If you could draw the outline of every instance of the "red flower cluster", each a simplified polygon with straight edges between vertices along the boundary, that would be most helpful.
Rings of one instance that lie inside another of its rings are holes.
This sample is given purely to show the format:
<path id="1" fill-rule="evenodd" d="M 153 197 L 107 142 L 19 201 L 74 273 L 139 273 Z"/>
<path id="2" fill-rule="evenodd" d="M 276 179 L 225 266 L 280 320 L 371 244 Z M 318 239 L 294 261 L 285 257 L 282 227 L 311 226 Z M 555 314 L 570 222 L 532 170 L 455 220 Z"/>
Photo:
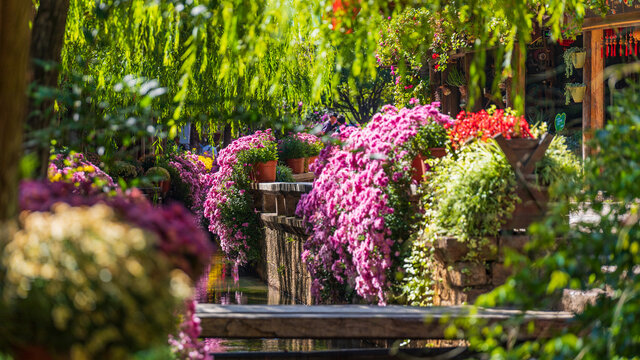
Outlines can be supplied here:
<path id="1" fill-rule="evenodd" d="M 468 113 L 464 111 L 459 113 L 450 131 L 450 138 L 453 146 L 457 148 L 471 138 L 480 138 L 485 141 L 501 133 L 506 139 L 517 138 L 533 138 L 527 122 L 523 116 L 517 116 L 505 114 L 504 110 L 499 109 L 488 113 L 485 109 L 475 113 Z"/>

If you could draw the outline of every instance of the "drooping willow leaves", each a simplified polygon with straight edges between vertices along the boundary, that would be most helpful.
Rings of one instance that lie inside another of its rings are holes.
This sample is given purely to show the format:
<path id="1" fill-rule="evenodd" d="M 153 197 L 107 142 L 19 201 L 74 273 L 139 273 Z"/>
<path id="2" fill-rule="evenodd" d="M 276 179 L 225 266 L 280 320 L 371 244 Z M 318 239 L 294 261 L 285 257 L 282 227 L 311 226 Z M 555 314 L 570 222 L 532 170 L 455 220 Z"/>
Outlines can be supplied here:
<path id="1" fill-rule="evenodd" d="M 311 1 L 305 0 L 187 0 L 183 1 L 169 0 L 72 0 L 63 55 L 63 77 L 75 73 L 89 75 L 95 80 L 103 98 L 111 107 L 122 106 L 128 101 L 112 89 L 126 74 L 156 80 L 166 88 L 169 96 L 156 100 L 152 105 L 159 114 L 159 120 L 173 126 L 189 120 L 215 128 L 229 123 L 237 130 L 243 125 L 259 122 L 272 124 L 280 120 L 296 118 L 305 110 L 335 96 L 343 73 L 347 70 L 350 78 L 375 79 L 379 65 L 376 60 L 382 22 L 409 7 L 427 8 L 435 22 L 448 22 L 438 35 L 447 38 L 463 32 L 477 50 L 496 48 L 503 76 L 512 75 L 512 58 L 516 48 L 525 51 L 535 23 L 551 28 L 554 39 L 562 37 L 562 30 L 568 21 L 581 21 L 586 9 L 604 7 L 604 0 L 511 0 L 506 2 L 495 0 L 422 1 L 328 0 Z M 483 69 L 486 53 L 478 50 L 470 72 L 470 90 L 473 95 L 485 81 Z M 427 26 L 433 22 L 426 22 L 413 31 L 423 38 L 427 50 L 435 32 Z M 516 108 L 522 104 L 521 99 L 516 101 Z"/>

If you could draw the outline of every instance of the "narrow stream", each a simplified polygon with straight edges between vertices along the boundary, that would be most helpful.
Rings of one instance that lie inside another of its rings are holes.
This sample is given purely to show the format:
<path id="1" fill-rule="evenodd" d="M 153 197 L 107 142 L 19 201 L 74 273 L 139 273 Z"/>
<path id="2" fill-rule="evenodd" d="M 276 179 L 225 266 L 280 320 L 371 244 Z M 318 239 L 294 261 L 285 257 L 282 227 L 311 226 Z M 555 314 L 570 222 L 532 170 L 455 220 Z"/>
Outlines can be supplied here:
<path id="1" fill-rule="evenodd" d="M 268 304 L 272 305 L 292 303 L 292 299 L 274 289 L 270 289 L 258 276 L 241 273 L 237 282 L 235 282 L 230 266 L 225 265 L 224 257 L 221 252 L 216 252 L 212 258 L 211 264 L 205 269 L 205 273 L 196 285 L 196 301 L 200 303 L 213 303 L 225 305 L 238 304 Z M 354 348 L 360 348 L 364 346 L 358 341 L 342 341 L 307 339 L 204 339 L 212 348 L 212 353 L 258 351 L 305 351 Z"/>

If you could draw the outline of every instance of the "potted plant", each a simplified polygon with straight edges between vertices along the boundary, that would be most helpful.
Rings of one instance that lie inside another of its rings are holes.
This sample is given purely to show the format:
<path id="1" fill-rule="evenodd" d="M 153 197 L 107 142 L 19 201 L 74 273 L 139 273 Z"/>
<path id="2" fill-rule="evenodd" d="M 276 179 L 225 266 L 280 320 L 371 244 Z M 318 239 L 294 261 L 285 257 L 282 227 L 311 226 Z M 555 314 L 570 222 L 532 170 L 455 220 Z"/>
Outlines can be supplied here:
<path id="1" fill-rule="evenodd" d="M 148 169 L 145 175 L 149 178 L 155 183 L 157 183 L 163 193 L 168 193 L 170 186 L 170 179 L 171 179 L 169 171 L 165 168 L 156 166 L 157 167 L 152 167 Z"/>
<path id="2" fill-rule="evenodd" d="M 276 170 L 278 155 L 277 142 L 269 140 L 264 140 L 264 141 L 249 149 L 242 151 L 239 155 L 239 161 L 242 163 L 251 164 L 252 168 L 250 172 L 250 178 L 255 182 L 274 182 L 276 178 Z"/>
<path id="3" fill-rule="evenodd" d="M 412 142 L 412 146 L 415 153 L 415 156 L 412 162 L 412 179 L 421 182 L 425 174 L 430 169 L 424 161 L 430 158 L 440 158 L 446 155 L 447 151 L 446 148 L 449 143 L 449 138 L 446 130 L 444 126 L 434 121 L 430 121 L 426 125 L 421 127 L 418 131 Z"/>
<path id="4" fill-rule="evenodd" d="M 304 144 L 305 150 L 304 172 L 310 172 L 309 166 L 315 162 L 320 152 L 324 147 L 324 145 L 320 139 L 316 136 L 308 133 L 301 132 L 295 134 L 293 136 Z"/>
<path id="5" fill-rule="evenodd" d="M 289 136 L 279 141 L 279 156 L 290 169 L 292 170 L 293 174 L 299 174 L 304 172 L 305 158 L 307 154 L 307 144 L 294 136 Z"/>
<path id="6" fill-rule="evenodd" d="M 567 106 L 570 102 L 571 97 L 575 103 L 582 103 L 586 89 L 586 85 L 582 83 L 567 83 L 565 87 L 565 103 Z"/>
<path id="7" fill-rule="evenodd" d="M 565 65 L 565 73 L 567 78 L 571 76 L 573 73 L 574 68 L 579 68 L 577 69 L 583 68 L 586 58 L 586 49 L 578 47 L 573 47 L 566 50 L 563 54 Z"/>
<path id="8" fill-rule="evenodd" d="M 459 90 L 462 98 L 466 103 L 467 94 L 468 94 L 465 75 L 455 67 L 452 67 L 448 74 L 447 79 L 447 84 L 453 87 L 457 87 Z"/>

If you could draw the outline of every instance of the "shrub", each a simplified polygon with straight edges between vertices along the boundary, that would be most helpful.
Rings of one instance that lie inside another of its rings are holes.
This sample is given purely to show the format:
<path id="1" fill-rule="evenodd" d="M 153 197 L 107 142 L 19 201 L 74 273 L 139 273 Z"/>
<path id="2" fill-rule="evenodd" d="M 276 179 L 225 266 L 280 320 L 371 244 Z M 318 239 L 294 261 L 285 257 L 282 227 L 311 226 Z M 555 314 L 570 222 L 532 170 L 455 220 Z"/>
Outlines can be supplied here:
<path id="1" fill-rule="evenodd" d="M 198 219 L 202 220 L 204 213 L 203 207 L 207 192 L 211 186 L 212 174 L 207 169 L 205 164 L 201 161 L 199 156 L 190 152 L 178 154 L 169 156 L 169 167 L 175 169 L 179 175 L 176 179 L 183 183 L 178 186 L 183 186 L 188 188 L 188 199 L 184 199 L 190 210 L 197 215 Z"/>
<path id="2" fill-rule="evenodd" d="M 302 142 L 305 146 L 305 151 L 304 156 L 309 157 L 318 156 L 320 152 L 324 147 L 324 145 L 320 138 L 314 135 L 307 133 L 301 132 L 293 135 L 293 139 L 294 138 Z"/>
<path id="3" fill-rule="evenodd" d="M 276 170 L 276 182 L 294 182 L 293 174 L 291 169 L 287 166 L 283 165 L 277 165 Z"/>
<path id="4" fill-rule="evenodd" d="M 64 203 L 74 206 L 91 206 L 98 203 L 105 203 L 115 210 L 122 220 L 157 234 L 158 240 L 154 245 L 170 259 L 175 267 L 182 270 L 194 279 L 198 277 L 205 265 L 209 262 L 212 251 L 212 246 L 207 236 L 197 225 L 196 219 L 182 206 L 176 203 L 161 207 L 153 207 L 145 197 L 136 189 L 129 190 L 125 195 L 109 196 L 98 194 L 90 196 L 73 193 L 74 185 L 66 183 L 44 183 L 33 181 L 20 183 L 19 201 L 21 210 L 46 212 L 51 210 L 56 203 Z"/>
<path id="5" fill-rule="evenodd" d="M 152 180 L 159 181 L 164 181 L 172 179 L 168 170 L 162 167 L 151 167 L 146 171 L 145 176 L 151 178 Z"/>
<path id="6" fill-rule="evenodd" d="M 279 157 L 281 160 L 302 158 L 306 157 L 309 152 L 308 147 L 306 143 L 292 136 L 289 136 L 279 141 Z"/>
<path id="7" fill-rule="evenodd" d="M 119 179 L 121 178 L 126 181 L 129 181 L 137 177 L 138 174 L 134 165 L 130 163 L 122 161 L 116 161 L 112 167 L 110 173 L 114 178 Z"/>
<path id="8" fill-rule="evenodd" d="M 131 353 L 165 343 L 167 334 L 174 328 L 176 320 L 171 316 L 190 291 L 188 279 L 184 272 L 174 271 L 168 259 L 153 249 L 156 240 L 154 235 L 120 221 L 112 209 L 101 204 L 88 208 L 73 208 L 63 204 L 55 207 L 52 213 L 35 212 L 23 217 L 23 227 L 6 245 L 0 257 L 0 313 L 3 320 L 1 341 L 13 349 L 29 346 L 40 346 L 55 354 L 68 354 L 72 351 L 74 357 L 93 358 L 125 358 Z"/>

